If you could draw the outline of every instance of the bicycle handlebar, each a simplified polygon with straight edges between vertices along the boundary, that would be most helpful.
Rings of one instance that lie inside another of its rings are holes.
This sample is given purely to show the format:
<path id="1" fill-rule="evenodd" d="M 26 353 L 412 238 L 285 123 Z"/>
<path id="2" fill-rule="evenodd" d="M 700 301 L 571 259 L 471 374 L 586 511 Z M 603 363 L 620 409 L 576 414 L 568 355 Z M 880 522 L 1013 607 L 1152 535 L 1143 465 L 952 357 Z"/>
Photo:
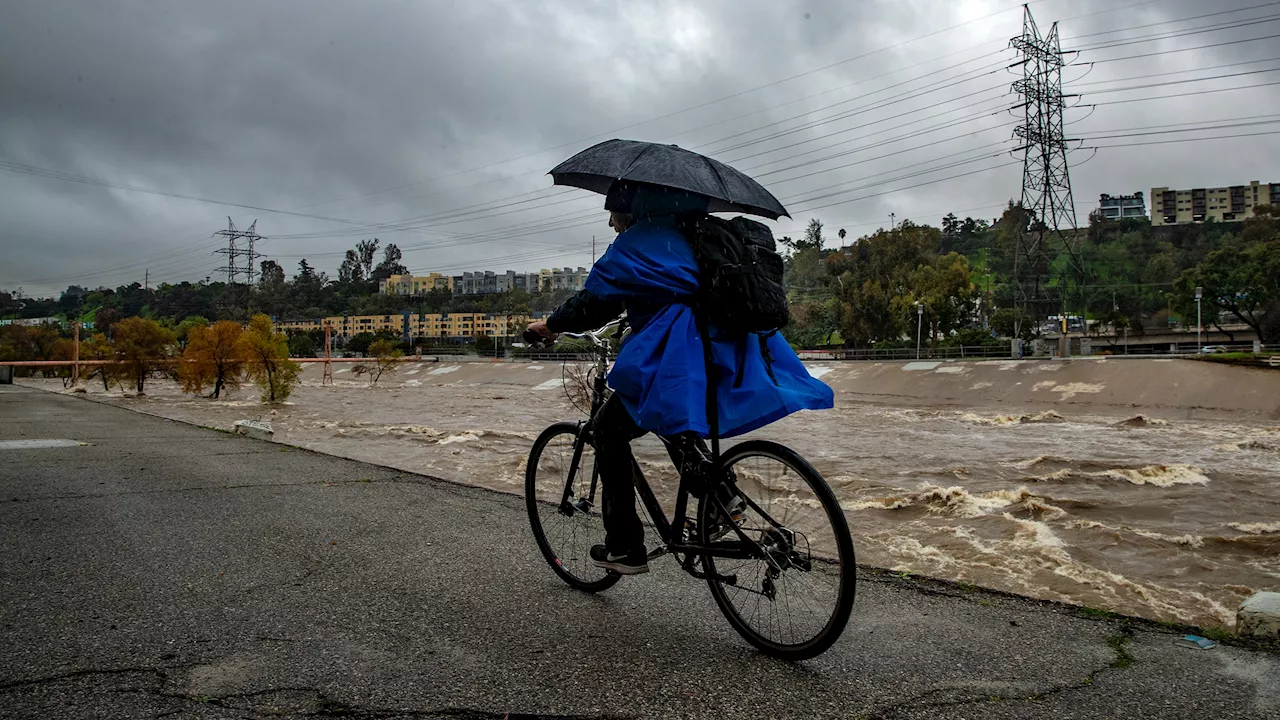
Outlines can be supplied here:
<path id="1" fill-rule="evenodd" d="M 558 336 L 574 339 L 588 339 L 597 349 L 608 348 L 608 340 L 602 337 L 605 332 L 620 325 L 624 318 L 620 317 L 595 330 L 580 332 L 567 332 L 559 333 Z M 532 346 L 545 347 L 546 338 L 526 329 L 522 334 L 522 338 Z"/>

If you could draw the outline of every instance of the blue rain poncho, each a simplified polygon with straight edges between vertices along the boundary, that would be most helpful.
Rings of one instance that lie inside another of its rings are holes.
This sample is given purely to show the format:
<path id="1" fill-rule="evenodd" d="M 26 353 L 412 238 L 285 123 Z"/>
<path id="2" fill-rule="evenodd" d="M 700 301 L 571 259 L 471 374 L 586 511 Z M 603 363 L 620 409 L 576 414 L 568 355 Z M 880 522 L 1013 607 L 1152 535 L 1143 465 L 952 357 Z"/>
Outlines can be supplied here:
<path id="1" fill-rule="evenodd" d="M 584 290 L 599 299 L 625 302 L 633 331 L 623 344 L 607 381 L 640 427 L 664 436 L 691 431 L 705 438 L 710 432 L 707 410 L 707 375 L 701 336 L 689 303 L 697 288 L 697 266 L 693 250 L 675 225 L 674 215 L 650 213 L 620 235 L 594 265 Z M 724 336 L 713 327 L 710 331 L 715 375 L 719 434 L 725 438 L 749 432 L 802 409 L 825 409 L 833 407 L 833 390 L 810 374 L 781 335 L 775 333 L 766 340 L 771 361 L 768 366 L 757 338 L 738 339 Z"/>

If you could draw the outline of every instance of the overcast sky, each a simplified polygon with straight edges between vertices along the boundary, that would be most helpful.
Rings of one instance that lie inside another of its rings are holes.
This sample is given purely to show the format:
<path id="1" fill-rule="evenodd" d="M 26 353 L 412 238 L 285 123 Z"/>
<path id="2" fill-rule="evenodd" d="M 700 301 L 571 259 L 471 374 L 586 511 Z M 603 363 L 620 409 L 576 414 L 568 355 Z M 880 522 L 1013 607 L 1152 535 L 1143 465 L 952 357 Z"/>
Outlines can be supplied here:
<path id="1" fill-rule="evenodd" d="M 1013 126 L 1009 38 L 1021 32 L 1021 5 L 1007 0 L 699 0 L 325 0 L 30 1 L 5 4 L 0 26 L 0 289 L 51 295 L 69 284 L 114 286 L 150 276 L 152 283 L 215 278 L 217 237 L 228 217 L 270 238 L 259 248 L 293 273 L 301 256 L 333 276 L 343 250 L 367 236 L 398 244 L 413 271 L 516 270 L 591 264 L 593 234 L 602 248 L 611 236 L 598 195 L 553 186 L 545 171 L 574 152 L 611 137 L 671 142 L 715 156 L 760 179 L 793 213 L 774 225 L 776 234 L 797 234 L 811 216 L 856 237 L 903 218 L 936 224 L 945 212 L 991 218 L 1022 190 Z M 1082 107 L 1066 112 L 1070 136 L 1129 135 L 1085 140 L 1087 147 L 1171 140 L 1181 142 L 1072 152 L 1076 212 L 1083 221 L 1101 194 L 1279 180 L 1280 84 L 1280 20 L 1280 4 L 1195 19 L 1209 13 L 1264 4 L 1261 0 L 1153 0 L 1041 0 L 1030 5 L 1043 32 L 1059 19 L 1064 49 L 1128 42 L 1073 55 L 1062 76 Z M 1142 98 L 1250 85 L 1258 88 L 1148 100 Z M 1132 136 L 1224 124 L 1235 128 Z M 1236 27 L 1151 39 L 1230 23 Z M 1244 134 L 1255 136 L 1202 141 L 1193 138 Z"/>

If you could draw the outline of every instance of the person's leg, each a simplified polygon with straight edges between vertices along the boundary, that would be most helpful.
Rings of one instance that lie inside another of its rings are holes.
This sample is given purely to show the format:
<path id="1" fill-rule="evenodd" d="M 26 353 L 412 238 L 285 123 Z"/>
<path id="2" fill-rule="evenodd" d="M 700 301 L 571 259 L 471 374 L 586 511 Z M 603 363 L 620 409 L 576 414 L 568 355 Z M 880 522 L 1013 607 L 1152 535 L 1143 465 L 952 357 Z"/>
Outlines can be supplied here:
<path id="1" fill-rule="evenodd" d="M 643 528 L 636 507 L 634 472 L 635 463 L 629 442 L 647 433 L 638 427 L 620 400 L 614 395 L 602 407 L 593 424 L 595 460 L 600 472 L 603 517 L 606 533 L 605 544 L 592 549 L 592 557 L 596 564 L 626 574 L 647 571 Z"/>

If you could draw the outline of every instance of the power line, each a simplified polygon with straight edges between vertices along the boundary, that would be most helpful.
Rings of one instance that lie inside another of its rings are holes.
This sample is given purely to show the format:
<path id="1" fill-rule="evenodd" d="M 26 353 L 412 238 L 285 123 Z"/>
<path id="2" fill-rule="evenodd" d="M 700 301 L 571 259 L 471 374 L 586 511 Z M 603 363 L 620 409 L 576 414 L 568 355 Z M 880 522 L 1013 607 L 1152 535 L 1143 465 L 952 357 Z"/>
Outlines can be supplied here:
<path id="1" fill-rule="evenodd" d="M 1166 25 L 1228 14 L 1232 14 L 1272 6 L 1280 5 L 1280 1 L 1276 1 L 1240 8 L 1163 21 L 1114 30 L 1096 32 L 1079 35 L 1065 39 L 1073 41 L 1088 37 L 1113 34 L 1162 25 Z"/>
<path id="2" fill-rule="evenodd" d="M 873 185 L 901 180 L 947 169 L 968 163 L 1004 156 L 1004 151 L 997 153 L 988 153 L 979 157 L 947 164 L 939 167 L 907 174 L 902 176 L 885 180 L 877 180 Z M 801 196 L 820 191 L 808 191 L 786 196 L 779 199 L 789 201 L 796 200 L 801 203 L 833 197 L 850 192 L 854 192 L 864 189 L 872 185 L 863 185 L 857 187 L 829 192 L 812 197 L 802 198 Z M 896 167 L 892 172 L 912 167 L 934 163 L 939 160 L 978 151 L 989 147 L 1004 144 L 1007 140 L 985 146 L 969 149 L 938 158 L 934 158 L 915 164 Z M 834 188 L 857 182 L 865 182 L 889 173 L 882 172 L 840 183 L 824 189 Z"/>
<path id="3" fill-rule="evenodd" d="M 1080 18 L 1117 12 L 1141 6 L 1163 1 L 1164 0 L 1139 0 L 1141 1 L 1127 5 L 1109 9 L 1090 12 L 1068 17 L 1060 20 L 1059 24 L 1065 23 Z"/>
<path id="4" fill-rule="evenodd" d="M 325 204 L 374 195 L 449 178 L 514 162 L 548 152 L 628 130 L 713 105 L 827 70 L 962 28 L 971 24 L 981 22 L 1016 9 L 1016 5 L 989 14 L 874 50 L 863 53 L 819 67 L 678 110 L 603 132 L 580 138 L 536 151 L 462 171 L 336 200 L 317 203 L 312 205 Z M 1045 0 L 1030 0 L 1031 5 Z"/>
<path id="5" fill-rule="evenodd" d="M 1107 135 L 1097 135 L 1085 133 L 1090 136 L 1083 138 L 1088 140 L 1107 139 L 1154 135 L 1164 135 L 1174 133 L 1199 132 L 1211 130 L 1226 129 L 1274 124 L 1280 120 L 1247 122 L 1195 128 L 1156 130 L 1141 132 L 1135 132 Z"/>
<path id="6" fill-rule="evenodd" d="M 1240 90 L 1247 90 L 1280 84 L 1280 80 L 1252 85 L 1225 88 L 1211 89 L 1181 93 L 1138 98 L 1107 101 L 1098 103 L 1091 103 L 1081 107 L 1100 106 L 1157 100 L 1219 93 Z"/>
<path id="7" fill-rule="evenodd" d="M 1169 144 L 1183 144 L 1200 141 L 1208 141 L 1233 139 L 1273 135 L 1280 134 L 1280 130 L 1272 131 L 1213 136 L 1200 138 L 1188 138 L 1172 140 L 1154 141 L 1147 141 L 1134 143 L 1114 144 L 1091 146 L 1089 147 L 1106 148 L 1114 148 Z"/>
<path id="8" fill-rule="evenodd" d="M 426 216 L 426 218 L 439 219 L 437 218 L 446 217 L 459 218 L 465 215 L 474 215 L 482 213 L 482 210 L 473 210 L 469 212 L 462 212 L 462 209 L 455 209 L 454 211 L 449 211 L 442 216 L 441 215 L 431 216 Z M 384 226 L 382 224 L 372 224 L 367 222 L 357 221 L 345 221 L 347 222 L 360 227 L 365 230 L 372 231 Z M 343 221 L 340 219 L 332 218 L 328 218 L 321 216 L 309 216 L 305 214 L 299 214 L 305 217 L 313 217 L 325 221 Z M 530 203 L 539 201 L 544 198 L 532 198 L 525 201 L 520 201 L 523 203 Z M 467 208 L 473 208 L 480 207 L 490 204 L 488 203 L 481 203 L 477 205 L 465 206 Z M 388 226 L 383 229 L 390 231 L 401 229 L 392 226 Z M 1085 15 L 1099 14 L 1101 12 L 1110 12 L 1108 11 L 1099 11 L 1099 13 L 1086 13 Z M 425 218 L 415 218 L 410 220 L 416 221 L 420 221 Z M 477 218 L 469 218 L 469 220 L 483 219 L 483 217 Z M 409 220 L 405 220 L 397 222 L 401 223 L 409 222 Z M 511 203 L 506 206 L 512 206 L 519 203 Z M 1147 4 L 1145 3 L 1136 3 L 1135 5 Z M 790 178 L 794 180 L 799 178 Z M 486 168 L 490 166 L 482 166 Z M 500 213 L 504 215 L 508 213 Z M 465 220 L 457 220 L 460 222 Z M 557 147 L 564 147 L 562 145 Z M 1000 14 L 999 12 L 994 14 Z M 765 85 L 760 87 L 766 87 Z M 1157 97 L 1152 99 L 1158 99 Z M 371 194 L 377 194 L 376 192 Z M 489 202 L 495 202 L 494 200 Z M 268 211 L 272 211 L 269 208 Z"/>
<path id="9" fill-rule="evenodd" d="M 1136 90 L 1175 85 L 1183 85 L 1196 82 L 1245 76 L 1278 71 L 1280 67 L 1267 69 L 1225 74 L 1201 78 L 1190 78 L 1182 80 L 1169 81 L 1122 87 L 1083 91 L 1087 94 L 1102 94 L 1132 90 Z"/>
<path id="10" fill-rule="evenodd" d="M 806 208 L 797 209 L 797 212 L 811 212 L 815 210 L 841 205 L 912 189 L 970 176 L 1004 167 L 1009 167 L 1019 164 L 1013 162 L 1000 164 L 924 182 L 840 201 Z M 1002 154 L 995 157 L 1003 156 Z"/>
<path id="11" fill-rule="evenodd" d="M 1277 38 L 1280 34 L 1228 41 L 1186 48 L 1179 48 L 1115 58 L 1106 58 L 1090 61 L 1095 64 L 1153 57 L 1162 55 L 1208 49 Z"/>
<path id="12" fill-rule="evenodd" d="M 1115 78 L 1094 81 L 1089 83 L 1082 83 L 1086 86 L 1104 83 L 1109 83 L 1168 76 L 1173 75 L 1180 75 L 1239 66 L 1256 64 L 1264 62 L 1273 62 L 1280 61 L 1280 57 L 1272 57 L 1263 59 L 1222 64 L 1213 66 L 1203 67 L 1130 76 L 1122 78 Z M 1084 63 L 1092 68 L 1093 62 Z M 1069 84 L 1075 87 L 1077 81 Z"/>
<path id="13" fill-rule="evenodd" d="M 1136 127 L 1104 130 L 1083 131 L 1087 134 L 1092 133 L 1127 132 L 1137 130 L 1149 130 L 1163 128 L 1177 128 L 1192 125 L 1202 125 L 1206 123 L 1213 123 L 1235 121 L 1247 121 L 1260 120 L 1264 118 L 1280 119 L 1280 113 L 1258 115 L 1195 121 L 1176 123 L 1140 126 Z"/>
<path id="14" fill-rule="evenodd" d="M 893 127 L 821 146 L 817 148 L 778 159 L 766 161 L 744 167 L 743 172 L 748 172 L 779 163 L 790 161 L 847 144 L 913 125 L 925 121 L 945 116 L 967 109 L 991 103 L 997 97 L 951 108 L 907 122 L 895 124 Z M 948 128 L 960 123 L 989 116 L 1007 109 L 1002 102 L 1001 107 L 994 109 L 994 113 L 984 110 L 957 120 L 933 126 L 924 130 L 903 134 L 892 139 L 834 154 L 788 167 L 759 174 L 759 178 L 775 172 L 801 167 L 858 152 L 864 149 L 938 130 Z M 840 135 L 854 130 L 900 119 L 921 112 L 917 110 L 911 110 L 867 123 L 813 138 L 811 140 L 823 139 Z M 733 160 L 735 162 L 795 147 L 810 141 L 806 140 Z M 1004 88 L 999 86 L 977 94 Z"/>
<path id="15" fill-rule="evenodd" d="M 786 130 L 782 130 L 762 137 L 744 141 L 734 145 L 717 150 L 716 153 L 727 153 L 814 128 L 826 124 L 883 108 L 909 100 L 917 99 L 931 93 L 951 88 L 1001 71 L 1007 66 L 1002 62 L 1000 66 L 982 74 L 960 79 L 946 78 L 952 82 L 940 81 L 927 91 L 922 88 L 904 92 L 879 101 L 877 105 L 857 108 L 824 118 L 818 119 Z M 838 131 L 825 135 L 817 136 L 798 143 L 768 150 L 759 153 L 732 158 L 727 162 L 739 162 L 743 160 L 833 136 L 846 131 Z M 994 88 L 978 91 L 987 92 Z M 695 147 L 704 148 L 707 144 Z"/>
<path id="16" fill-rule="evenodd" d="M 856 108 L 812 121 L 804 125 L 777 132 L 772 135 L 743 142 L 714 151 L 718 153 L 724 153 L 771 139 L 872 110 L 879 109 L 903 100 L 917 97 L 948 88 L 996 72 L 1007 65 L 1002 61 L 928 83 L 918 88 L 907 90 Z M 886 91 L 917 80 L 926 79 L 935 75 L 936 71 L 912 78 L 892 86 L 878 89 L 858 96 L 737 133 L 691 147 L 692 150 L 705 150 L 711 145 L 731 140 L 811 115 L 822 110 L 830 109 Z M 941 69 L 945 71 L 956 69 L 971 62 L 1002 53 L 1003 49 L 995 52 Z M 970 77 L 962 77 L 972 73 L 981 73 Z"/>
<path id="17" fill-rule="evenodd" d="M 753 177 L 759 178 L 790 170 L 806 168 L 828 160 L 844 157 L 878 147 L 895 143 L 912 137 L 916 137 L 1002 113 L 1006 107 L 992 112 L 981 112 L 955 121 L 924 130 L 904 134 L 885 140 L 832 154 L 824 157 L 757 174 Z M 837 169 L 892 156 L 900 153 L 944 143 L 1001 128 L 1008 124 L 995 126 L 929 143 L 871 158 L 865 158 L 856 163 L 847 164 L 773 181 L 777 183 L 784 183 Z M 774 161 L 756 167 L 760 167 L 782 161 Z"/>
<path id="18" fill-rule="evenodd" d="M 1082 52 L 1164 40 L 1193 35 L 1252 26 L 1270 23 L 1280 19 L 1280 14 L 1253 19 L 1223 23 L 1198 28 L 1164 32 L 1137 38 L 1111 41 L 1075 48 L 1073 52 Z"/>

